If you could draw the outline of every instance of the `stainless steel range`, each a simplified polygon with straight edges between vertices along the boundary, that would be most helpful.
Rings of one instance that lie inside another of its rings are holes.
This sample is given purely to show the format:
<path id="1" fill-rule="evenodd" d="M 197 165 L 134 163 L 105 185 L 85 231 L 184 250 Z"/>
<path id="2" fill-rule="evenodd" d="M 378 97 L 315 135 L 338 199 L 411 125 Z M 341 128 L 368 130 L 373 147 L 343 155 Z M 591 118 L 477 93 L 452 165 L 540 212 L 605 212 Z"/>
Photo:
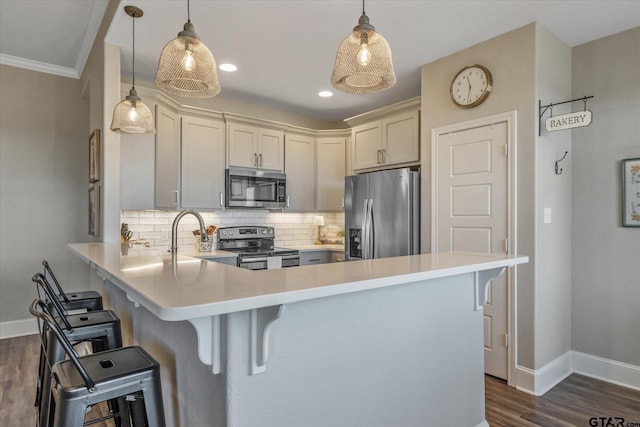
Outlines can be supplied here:
<path id="1" fill-rule="evenodd" d="M 226 227 L 217 229 L 218 245 L 218 249 L 233 252 L 238 254 L 238 267 L 254 270 L 259 270 L 271 268 L 279 268 L 299 266 L 299 254 L 298 250 L 275 247 L 274 244 L 275 233 L 273 227 L 259 226 L 242 226 L 238 227 Z"/>

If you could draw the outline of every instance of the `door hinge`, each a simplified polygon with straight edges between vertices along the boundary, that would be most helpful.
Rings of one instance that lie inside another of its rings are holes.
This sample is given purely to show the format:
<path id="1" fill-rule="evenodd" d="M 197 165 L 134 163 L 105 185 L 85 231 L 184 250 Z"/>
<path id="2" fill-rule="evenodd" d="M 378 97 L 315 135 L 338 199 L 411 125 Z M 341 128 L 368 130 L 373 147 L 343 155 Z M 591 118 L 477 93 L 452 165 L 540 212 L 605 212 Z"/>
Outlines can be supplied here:
<path id="1" fill-rule="evenodd" d="M 506 237 L 504 240 L 504 249 L 505 253 L 509 254 L 509 241 Z"/>
<path id="2" fill-rule="evenodd" d="M 504 335 L 505 339 L 505 347 L 507 347 L 508 349 L 509 345 L 509 338 L 508 334 L 506 334 Z"/>
<path id="3" fill-rule="evenodd" d="M 505 157 L 508 157 L 509 155 L 509 148 L 508 144 L 505 144 L 504 147 L 504 153 Z"/>

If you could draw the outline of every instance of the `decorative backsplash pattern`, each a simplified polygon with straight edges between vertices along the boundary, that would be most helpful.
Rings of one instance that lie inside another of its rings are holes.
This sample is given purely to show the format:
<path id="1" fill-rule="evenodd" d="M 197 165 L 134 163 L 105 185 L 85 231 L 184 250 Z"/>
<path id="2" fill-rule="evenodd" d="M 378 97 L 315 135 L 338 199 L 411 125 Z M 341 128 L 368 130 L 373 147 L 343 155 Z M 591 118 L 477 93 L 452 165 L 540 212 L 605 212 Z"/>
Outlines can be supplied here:
<path id="1" fill-rule="evenodd" d="M 323 216 L 325 225 L 321 229 L 321 240 L 334 242 L 343 240 L 341 233 L 344 229 L 344 213 L 289 213 L 271 212 L 263 210 L 231 210 L 222 212 L 199 212 L 203 218 L 206 226 L 213 225 L 218 227 L 248 225 L 259 225 L 274 226 L 276 235 L 275 244 L 282 247 L 305 245 L 313 245 L 317 238 L 318 226 L 313 225 L 314 216 Z M 160 249 L 169 248 L 171 243 L 171 230 L 173 221 L 178 212 L 157 210 L 153 211 L 136 211 L 122 210 L 121 215 L 121 223 L 128 223 L 128 230 L 132 232 L 131 236 L 132 250 L 147 244 L 151 248 Z M 198 228 L 197 220 L 193 215 L 187 215 L 181 219 L 178 229 L 178 247 L 187 250 L 197 250 L 196 239 L 192 232 Z"/>

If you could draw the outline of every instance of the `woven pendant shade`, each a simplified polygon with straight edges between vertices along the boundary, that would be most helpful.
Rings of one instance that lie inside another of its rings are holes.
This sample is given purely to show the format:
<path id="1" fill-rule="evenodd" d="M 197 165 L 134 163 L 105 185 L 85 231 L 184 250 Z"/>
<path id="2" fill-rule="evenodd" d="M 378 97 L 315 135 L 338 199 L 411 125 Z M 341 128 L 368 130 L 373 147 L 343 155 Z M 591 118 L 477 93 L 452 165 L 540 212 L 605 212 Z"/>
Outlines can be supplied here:
<path id="1" fill-rule="evenodd" d="M 379 92 L 392 87 L 397 80 L 394 72 L 390 47 L 384 38 L 375 31 L 375 27 L 369 23 L 369 17 L 363 12 L 358 24 L 350 35 L 345 38 L 339 47 L 330 83 L 337 89 L 352 94 L 365 94 Z"/>
<path id="2" fill-rule="evenodd" d="M 205 44 L 201 42 L 189 20 L 184 26 L 184 31 L 180 32 L 177 37 L 166 44 L 161 53 L 155 80 L 155 84 L 167 93 L 178 96 L 195 98 L 212 97 L 217 95 L 221 89 L 218 78 L 215 60 L 212 54 Z"/>
<path id="3" fill-rule="evenodd" d="M 150 110 L 141 100 L 137 95 L 136 91 L 132 88 L 129 95 L 115 107 L 111 125 L 111 130 L 115 132 L 124 132 L 136 134 L 155 134 L 156 132 L 153 121 L 153 116 Z"/>
<path id="4" fill-rule="evenodd" d="M 135 6 L 125 6 L 124 11 L 133 18 L 133 41 L 132 68 L 133 84 L 129 93 L 124 100 L 117 104 L 113 112 L 112 122 L 110 128 L 114 132 L 123 132 L 135 134 L 156 134 L 154 123 L 153 116 L 150 110 L 142 101 L 135 89 L 135 18 L 139 18 L 143 15 L 143 11 Z"/>

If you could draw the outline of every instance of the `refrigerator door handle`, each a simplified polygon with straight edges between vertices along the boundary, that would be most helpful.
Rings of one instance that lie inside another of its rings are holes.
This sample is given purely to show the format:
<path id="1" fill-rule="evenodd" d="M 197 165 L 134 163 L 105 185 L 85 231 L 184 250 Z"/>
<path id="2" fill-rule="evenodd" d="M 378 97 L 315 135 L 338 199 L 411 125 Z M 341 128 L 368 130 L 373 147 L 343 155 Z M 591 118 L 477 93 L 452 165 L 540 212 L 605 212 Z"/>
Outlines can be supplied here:
<path id="1" fill-rule="evenodd" d="M 373 215 L 373 206 L 374 200 L 369 198 L 369 207 L 368 209 L 369 213 L 368 217 L 369 225 L 368 223 L 369 231 L 367 238 L 369 247 L 368 253 L 370 258 L 373 259 L 375 258 L 375 223 Z"/>
<path id="2" fill-rule="evenodd" d="M 363 217 L 361 229 L 360 243 L 362 259 L 367 259 L 367 247 L 368 243 L 367 239 L 368 229 L 368 203 L 369 199 L 364 199 L 363 208 Z"/>

